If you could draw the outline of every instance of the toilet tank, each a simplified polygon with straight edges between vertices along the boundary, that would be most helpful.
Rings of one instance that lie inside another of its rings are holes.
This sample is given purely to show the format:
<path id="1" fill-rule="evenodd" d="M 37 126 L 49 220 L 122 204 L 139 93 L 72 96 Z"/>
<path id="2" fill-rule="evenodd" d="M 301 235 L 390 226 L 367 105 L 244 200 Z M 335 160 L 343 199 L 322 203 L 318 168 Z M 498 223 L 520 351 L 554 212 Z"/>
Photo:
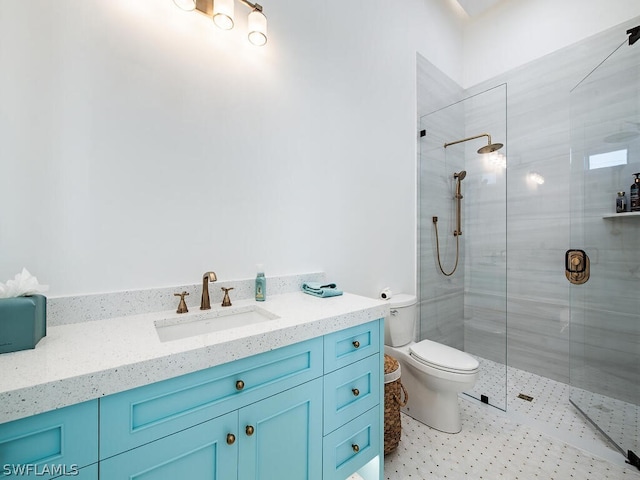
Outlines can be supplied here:
<path id="1" fill-rule="evenodd" d="M 389 300 L 390 312 L 389 316 L 385 320 L 385 345 L 396 347 L 402 346 L 407 344 L 414 340 L 414 335 L 416 322 L 417 300 L 416 295 L 402 294 L 396 294 Z"/>

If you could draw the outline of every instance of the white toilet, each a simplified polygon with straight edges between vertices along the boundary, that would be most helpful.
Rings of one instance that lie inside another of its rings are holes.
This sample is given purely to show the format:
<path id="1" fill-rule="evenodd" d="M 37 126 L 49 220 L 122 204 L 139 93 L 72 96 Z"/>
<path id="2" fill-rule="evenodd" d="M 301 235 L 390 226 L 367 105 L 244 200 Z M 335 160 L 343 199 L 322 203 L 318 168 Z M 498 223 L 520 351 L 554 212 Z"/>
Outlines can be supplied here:
<path id="1" fill-rule="evenodd" d="M 447 433 L 458 433 L 461 429 L 461 425 L 458 401 L 458 393 L 471 389 L 477 380 L 479 368 L 479 362 L 470 355 L 451 347 L 428 340 L 414 342 L 414 331 L 416 323 L 416 299 L 415 295 L 397 294 L 390 299 L 390 315 L 385 321 L 385 352 L 400 362 L 402 374 L 401 380 L 407 390 L 409 399 L 403 410 L 406 414 L 431 427 Z"/>

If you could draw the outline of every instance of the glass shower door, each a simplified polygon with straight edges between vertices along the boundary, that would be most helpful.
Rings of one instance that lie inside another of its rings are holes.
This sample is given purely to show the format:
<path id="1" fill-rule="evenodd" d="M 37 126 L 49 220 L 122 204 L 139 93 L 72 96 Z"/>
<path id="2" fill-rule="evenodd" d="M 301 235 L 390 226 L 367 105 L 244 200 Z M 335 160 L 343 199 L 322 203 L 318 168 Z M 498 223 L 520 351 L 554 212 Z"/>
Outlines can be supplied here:
<path id="1" fill-rule="evenodd" d="M 506 85 L 502 84 L 420 117 L 419 198 L 419 257 L 420 339 L 429 339 L 472 354 L 480 363 L 479 377 L 473 389 L 464 393 L 506 411 L 506 321 L 506 174 L 507 131 L 506 120 Z M 504 147 L 494 153 L 478 153 L 489 141 L 489 135 L 492 143 L 503 143 Z"/>
<path id="2" fill-rule="evenodd" d="M 628 199 L 634 173 L 640 172 L 640 42 L 634 46 L 625 41 L 609 57 L 571 91 L 571 196 L 570 245 L 577 253 L 568 252 L 565 264 L 567 279 L 580 281 L 570 286 L 570 401 L 632 461 L 639 454 L 640 352 L 640 212 L 616 213 L 616 193 L 624 191 Z M 582 260 L 580 250 L 585 251 L 589 261 Z"/>

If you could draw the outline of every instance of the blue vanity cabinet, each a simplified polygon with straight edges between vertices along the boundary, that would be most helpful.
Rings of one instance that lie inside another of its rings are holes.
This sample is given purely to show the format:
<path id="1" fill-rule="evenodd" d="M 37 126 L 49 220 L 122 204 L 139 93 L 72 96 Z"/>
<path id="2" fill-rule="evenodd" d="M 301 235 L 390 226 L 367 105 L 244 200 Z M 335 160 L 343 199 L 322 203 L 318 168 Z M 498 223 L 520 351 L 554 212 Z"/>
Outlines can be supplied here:
<path id="1" fill-rule="evenodd" d="M 213 367 L 79 404 L 0 425 L 0 465 L 67 465 L 65 472 L 83 480 L 166 480 L 178 478 L 238 480 L 274 479 L 319 480 L 344 480 L 357 470 L 367 480 L 381 480 L 383 463 L 382 416 L 383 380 L 382 353 L 383 321 L 378 320 Z M 30 478 L 18 470 L 18 475 L 0 472 L 0 478 Z M 32 466 L 32 478 L 54 478 L 59 475 L 46 476 Z"/>
<path id="2" fill-rule="evenodd" d="M 92 400 L 56 410 L 46 412 L 0 425 L 0 477 L 9 479 L 26 478 L 48 479 L 66 475 L 88 474 L 84 467 L 98 463 L 98 400 Z M 86 478 L 92 478 L 89 474 Z"/>

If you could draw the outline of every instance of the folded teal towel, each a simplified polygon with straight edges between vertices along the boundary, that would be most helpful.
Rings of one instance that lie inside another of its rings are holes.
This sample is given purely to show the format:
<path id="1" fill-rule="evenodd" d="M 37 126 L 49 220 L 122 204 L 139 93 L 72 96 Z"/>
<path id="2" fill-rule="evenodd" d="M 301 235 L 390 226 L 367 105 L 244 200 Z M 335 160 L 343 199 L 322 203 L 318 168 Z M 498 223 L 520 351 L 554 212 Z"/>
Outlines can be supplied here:
<path id="1" fill-rule="evenodd" d="M 302 284 L 302 290 L 306 293 L 319 297 L 330 297 L 342 295 L 343 293 L 340 289 L 336 288 L 336 284 L 334 283 L 307 282 Z"/>

